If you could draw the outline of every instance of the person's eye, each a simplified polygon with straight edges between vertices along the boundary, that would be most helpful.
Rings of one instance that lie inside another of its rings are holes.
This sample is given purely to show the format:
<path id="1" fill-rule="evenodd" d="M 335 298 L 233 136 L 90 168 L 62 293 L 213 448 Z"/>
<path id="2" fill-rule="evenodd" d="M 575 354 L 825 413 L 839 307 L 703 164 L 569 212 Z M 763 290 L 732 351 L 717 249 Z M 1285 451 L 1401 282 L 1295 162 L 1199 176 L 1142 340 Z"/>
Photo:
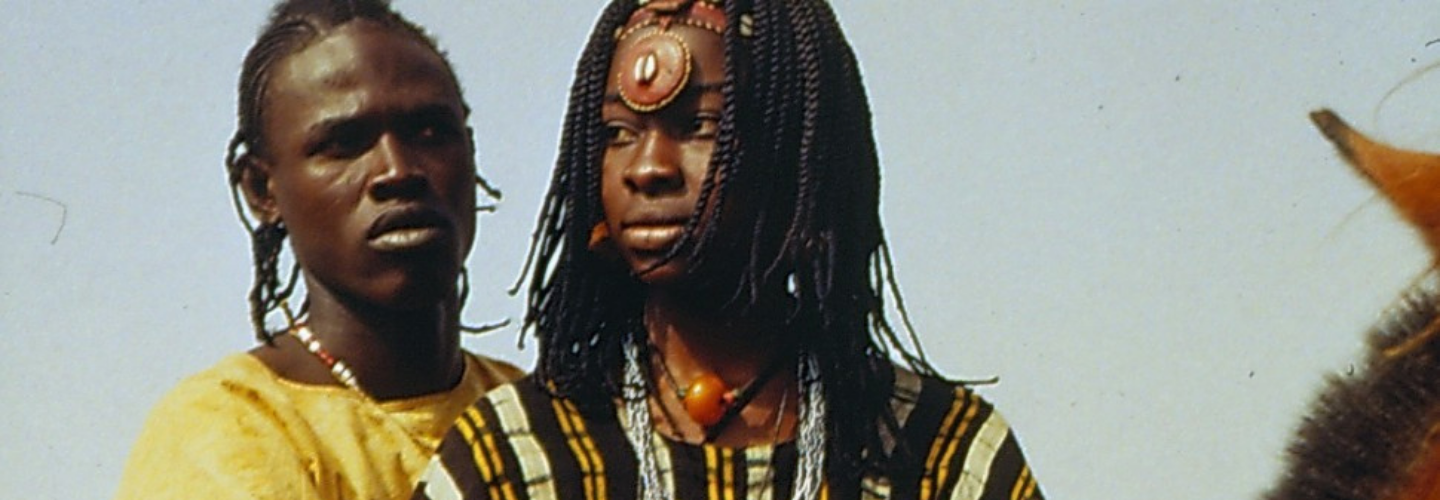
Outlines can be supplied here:
<path id="1" fill-rule="evenodd" d="M 634 143 L 637 138 L 637 133 L 629 127 L 620 123 L 613 122 L 606 124 L 605 130 L 606 144 L 611 147 L 628 145 Z"/>
<path id="2" fill-rule="evenodd" d="M 437 119 L 438 120 L 429 120 L 419 123 L 414 132 L 414 136 L 421 144 L 434 145 L 441 145 L 448 144 L 461 136 L 461 127 L 457 124 L 450 121 Z"/>
<path id="3" fill-rule="evenodd" d="M 310 156 L 318 156 L 335 159 L 348 159 L 357 157 L 363 154 L 373 142 L 373 136 L 360 127 L 341 126 L 330 130 L 312 145 L 308 152 Z"/>
<path id="4" fill-rule="evenodd" d="M 696 116 L 689 134 L 691 138 L 712 140 L 718 137 L 720 117 L 718 115 L 702 113 Z"/>
<path id="5" fill-rule="evenodd" d="M 421 114 L 411 119 L 405 134 L 423 146 L 446 146 L 453 143 L 464 135 L 465 125 L 454 116 L 443 111 L 432 111 Z"/>

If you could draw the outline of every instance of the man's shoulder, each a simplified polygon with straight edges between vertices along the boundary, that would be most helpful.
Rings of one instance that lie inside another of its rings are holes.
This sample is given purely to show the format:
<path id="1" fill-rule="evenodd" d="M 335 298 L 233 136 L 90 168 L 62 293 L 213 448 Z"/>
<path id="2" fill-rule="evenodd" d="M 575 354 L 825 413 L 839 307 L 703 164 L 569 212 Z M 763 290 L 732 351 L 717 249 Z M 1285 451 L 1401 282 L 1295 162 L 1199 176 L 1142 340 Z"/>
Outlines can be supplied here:
<path id="1" fill-rule="evenodd" d="M 499 359 L 479 354 L 466 350 L 464 353 L 470 366 L 476 369 L 478 381 L 486 391 L 499 386 L 525 377 L 526 372 L 509 362 Z"/>
<path id="2" fill-rule="evenodd" d="M 157 406 L 157 411 L 162 408 L 173 410 L 189 408 L 202 409 L 212 409 L 233 404 L 252 404 L 284 396 L 282 388 L 283 381 L 259 360 L 248 353 L 237 353 L 226 356 L 212 366 L 184 378 L 165 395 Z"/>

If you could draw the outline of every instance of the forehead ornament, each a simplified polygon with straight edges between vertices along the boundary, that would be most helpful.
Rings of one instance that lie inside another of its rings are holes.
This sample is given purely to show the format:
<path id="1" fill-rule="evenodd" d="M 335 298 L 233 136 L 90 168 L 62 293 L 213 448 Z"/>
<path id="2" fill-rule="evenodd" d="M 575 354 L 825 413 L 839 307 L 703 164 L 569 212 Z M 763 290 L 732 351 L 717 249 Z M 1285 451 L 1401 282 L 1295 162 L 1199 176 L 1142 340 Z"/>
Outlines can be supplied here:
<path id="1" fill-rule="evenodd" d="M 620 97 L 627 106 L 639 112 L 650 112 L 666 106 L 678 96 L 688 82 L 692 66 L 690 52 L 684 42 L 676 35 L 667 31 L 653 31 L 644 35 L 618 55 L 620 63 L 619 86 Z"/>
<path id="2" fill-rule="evenodd" d="M 636 38 L 616 54 L 618 83 L 620 98 L 625 105 L 638 112 L 651 112 L 666 106 L 680 94 L 688 83 L 693 64 L 689 48 L 680 37 L 669 31 L 670 26 L 677 23 L 723 35 L 726 25 L 726 18 L 718 3 L 712 0 L 641 0 L 639 8 L 616 34 L 617 43 Z M 644 28 L 655 28 L 640 34 Z"/>

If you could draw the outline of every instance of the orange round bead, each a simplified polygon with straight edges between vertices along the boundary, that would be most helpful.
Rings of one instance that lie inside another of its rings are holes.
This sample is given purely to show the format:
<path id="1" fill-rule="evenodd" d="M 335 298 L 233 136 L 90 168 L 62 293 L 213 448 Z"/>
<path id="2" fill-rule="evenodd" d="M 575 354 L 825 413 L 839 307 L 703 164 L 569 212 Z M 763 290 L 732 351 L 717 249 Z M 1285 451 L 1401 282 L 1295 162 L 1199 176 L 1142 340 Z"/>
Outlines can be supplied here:
<path id="1" fill-rule="evenodd" d="M 692 382 L 686 392 L 683 402 L 687 414 L 696 422 L 707 427 L 719 422 L 723 415 L 726 408 L 726 396 L 729 391 L 724 381 L 714 374 L 706 374 Z"/>

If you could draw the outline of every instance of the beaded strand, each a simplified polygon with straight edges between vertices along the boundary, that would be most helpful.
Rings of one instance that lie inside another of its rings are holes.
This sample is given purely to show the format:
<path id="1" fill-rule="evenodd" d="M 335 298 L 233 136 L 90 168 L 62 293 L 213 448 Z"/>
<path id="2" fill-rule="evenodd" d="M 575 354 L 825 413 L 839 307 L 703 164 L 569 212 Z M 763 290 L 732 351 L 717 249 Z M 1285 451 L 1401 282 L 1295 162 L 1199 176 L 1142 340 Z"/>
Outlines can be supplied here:
<path id="1" fill-rule="evenodd" d="M 288 331 L 297 338 L 304 347 L 326 365 L 335 379 L 351 389 L 363 395 L 367 394 L 359 385 L 357 380 L 350 368 L 341 360 L 335 357 L 325 350 L 319 341 L 306 325 L 299 325 Z"/>

